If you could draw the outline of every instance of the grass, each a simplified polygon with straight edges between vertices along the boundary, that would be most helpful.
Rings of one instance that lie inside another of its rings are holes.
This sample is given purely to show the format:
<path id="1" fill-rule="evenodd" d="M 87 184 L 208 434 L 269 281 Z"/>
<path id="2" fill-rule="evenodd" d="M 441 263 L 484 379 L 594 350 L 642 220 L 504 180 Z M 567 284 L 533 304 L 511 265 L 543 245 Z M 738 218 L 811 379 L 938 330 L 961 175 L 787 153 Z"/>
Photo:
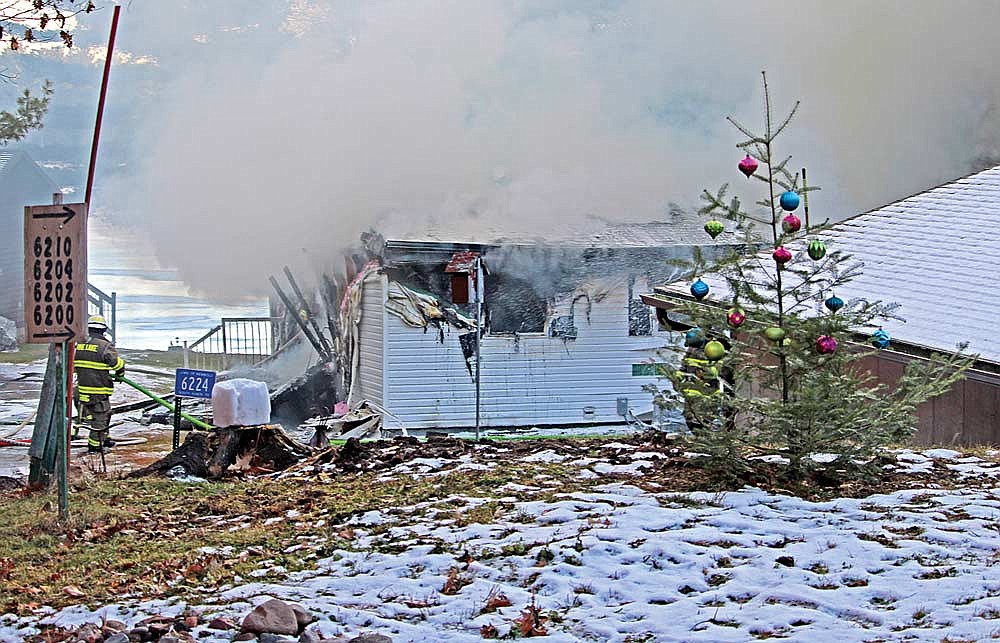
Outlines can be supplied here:
<path id="1" fill-rule="evenodd" d="M 278 479 L 268 478 L 187 485 L 160 478 L 98 479 L 70 494 L 70 520 L 59 523 L 54 511 L 56 499 L 53 493 L 0 497 L 0 523 L 5 526 L 0 545 L 0 612 L 26 614 L 44 604 L 57 608 L 81 602 L 72 596 L 76 588 L 85 592 L 85 601 L 95 606 L 137 595 L 152 598 L 173 596 L 190 597 L 201 588 L 216 588 L 259 568 L 281 566 L 291 573 L 314 566 L 314 557 L 334 555 L 337 549 L 352 549 L 355 531 L 345 524 L 352 517 L 369 511 L 437 502 L 455 496 L 489 499 L 498 487 L 532 471 L 560 477 L 559 489 L 586 488 L 589 483 L 575 481 L 557 467 L 539 463 L 519 469 L 485 475 L 474 470 L 421 479 L 376 480 L 377 474 Z M 463 522 L 486 521 L 504 508 L 494 501 L 466 510 Z M 374 536 L 389 526 L 378 525 L 365 530 Z M 286 552 L 289 548 L 311 542 L 324 548 L 306 547 Z M 538 543 L 519 543 L 524 555 Z M 543 498 L 552 491 L 539 491 L 531 497 Z"/>
<path id="2" fill-rule="evenodd" d="M 19 346 L 18 352 L 0 352 L 0 363 L 11 364 L 26 364 L 45 359 L 48 353 L 48 344 L 24 344 Z"/>

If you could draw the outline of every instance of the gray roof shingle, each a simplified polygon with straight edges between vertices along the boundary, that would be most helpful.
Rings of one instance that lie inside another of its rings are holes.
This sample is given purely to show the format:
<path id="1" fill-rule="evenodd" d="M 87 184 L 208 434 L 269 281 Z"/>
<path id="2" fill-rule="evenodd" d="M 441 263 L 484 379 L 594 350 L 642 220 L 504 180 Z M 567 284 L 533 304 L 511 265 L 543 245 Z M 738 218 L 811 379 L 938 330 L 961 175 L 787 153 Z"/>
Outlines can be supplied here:
<path id="1" fill-rule="evenodd" d="M 900 303 L 899 313 L 907 322 L 890 321 L 883 327 L 900 341 L 947 351 L 961 341 L 969 341 L 969 350 L 980 353 L 983 360 L 1000 363 L 1000 170 L 998 166 L 929 190 L 841 222 L 822 235 L 834 247 L 853 255 L 864 264 L 863 273 L 839 292 L 841 297 L 862 297 Z"/>

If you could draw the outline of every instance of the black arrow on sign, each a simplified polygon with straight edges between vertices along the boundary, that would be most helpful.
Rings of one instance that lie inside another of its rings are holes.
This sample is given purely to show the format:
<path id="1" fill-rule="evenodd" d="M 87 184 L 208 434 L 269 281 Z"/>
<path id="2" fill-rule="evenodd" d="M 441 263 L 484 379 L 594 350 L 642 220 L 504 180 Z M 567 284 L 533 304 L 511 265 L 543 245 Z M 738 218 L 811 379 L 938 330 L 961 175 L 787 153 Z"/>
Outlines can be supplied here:
<path id="1" fill-rule="evenodd" d="M 32 338 L 70 338 L 76 335 L 75 331 L 68 326 L 64 326 L 65 332 L 32 333 Z"/>
<path id="2" fill-rule="evenodd" d="M 33 214 L 32 219 L 42 219 L 65 218 L 62 222 L 63 224 L 67 224 L 71 219 L 75 217 L 76 213 L 74 210 L 64 205 L 62 207 L 64 212 L 53 212 Z"/>

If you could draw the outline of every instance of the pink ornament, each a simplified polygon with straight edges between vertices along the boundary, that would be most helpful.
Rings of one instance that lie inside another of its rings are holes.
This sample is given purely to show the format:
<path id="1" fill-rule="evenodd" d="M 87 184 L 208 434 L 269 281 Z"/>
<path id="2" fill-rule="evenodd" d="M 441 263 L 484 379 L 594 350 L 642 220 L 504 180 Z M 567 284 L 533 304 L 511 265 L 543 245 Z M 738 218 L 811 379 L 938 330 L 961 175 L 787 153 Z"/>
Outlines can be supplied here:
<path id="1" fill-rule="evenodd" d="M 837 347 L 837 342 L 832 336 L 824 335 L 817 338 L 815 345 L 817 352 L 821 354 L 830 354 L 834 353 Z"/>
<path id="2" fill-rule="evenodd" d="M 728 313 L 727 320 L 730 326 L 737 328 L 741 326 L 746 320 L 746 315 L 743 310 L 733 308 Z"/>
<path id="3" fill-rule="evenodd" d="M 756 160 L 748 154 L 747 154 L 743 160 L 739 162 L 738 168 L 748 179 L 757 170 L 758 164 Z"/>
<path id="4" fill-rule="evenodd" d="M 793 233 L 799 231 L 801 227 L 801 220 L 793 214 L 789 214 L 782 219 L 782 227 L 785 233 Z"/>
<path id="5" fill-rule="evenodd" d="M 773 259 L 780 265 L 782 265 L 786 263 L 792 259 L 792 253 L 788 249 L 783 246 L 779 246 L 781 247 L 776 248 L 772 254 Z"/>

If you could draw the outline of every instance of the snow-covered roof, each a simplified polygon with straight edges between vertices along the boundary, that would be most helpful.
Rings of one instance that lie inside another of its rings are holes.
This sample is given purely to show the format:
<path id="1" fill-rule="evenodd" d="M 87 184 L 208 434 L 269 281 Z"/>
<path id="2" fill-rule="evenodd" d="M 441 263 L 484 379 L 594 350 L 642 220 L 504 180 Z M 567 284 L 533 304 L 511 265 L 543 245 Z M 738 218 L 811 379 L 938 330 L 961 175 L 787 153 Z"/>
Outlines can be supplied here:
<path id="1" fill-rule="evenodd" d="M 839 291 L 841 298 L 862 297 L 901 304 L 898 312 L 907 322 L 890 321 L 883 326 L 899 341 L 948 351 L 961 341 L 969 341 L 969 351 L 978 352 L 984 360 L 1000 363 L 1000 173 L 998 166 L 912 196 L 839 223 L 822 235 L 832 247 L 853 255 L 865 264 L 862 274 Z"/>
<path id="2" fill-rule="evenodd" d="M 843 252 L 862 264 L 862 273 L 834 293 L 846 301 L 860 299 L 899 304 L 894 313 L 906 321 L 887 319 L 882 325 L 895 341 L 941 351 L 953 351 L 959 342 L 969 342 L 968 352 L 979 353 L 981 360 L 1000 364 L 1000 165 L 848 219 L 809 237 L 825 240 L 828 249 Z M 657 287 L 656 294 L 643 297 L 652 305 L 657 305 L 659 295 L 687 295 L 690 281 Z M 725 281 L 717 275 L 707 274 L 701 278 L 711 286 L 710 300 L 725 301 L 729 296 Z M 762 283 L 773 279 L 774 265 L 770 247 L 760 253 L 762 272 L 758 272 Z M 794 255 L 793 263 L 810 260 L 804 256 L 807 240 L 801 239 L 787 245 Z"/>

